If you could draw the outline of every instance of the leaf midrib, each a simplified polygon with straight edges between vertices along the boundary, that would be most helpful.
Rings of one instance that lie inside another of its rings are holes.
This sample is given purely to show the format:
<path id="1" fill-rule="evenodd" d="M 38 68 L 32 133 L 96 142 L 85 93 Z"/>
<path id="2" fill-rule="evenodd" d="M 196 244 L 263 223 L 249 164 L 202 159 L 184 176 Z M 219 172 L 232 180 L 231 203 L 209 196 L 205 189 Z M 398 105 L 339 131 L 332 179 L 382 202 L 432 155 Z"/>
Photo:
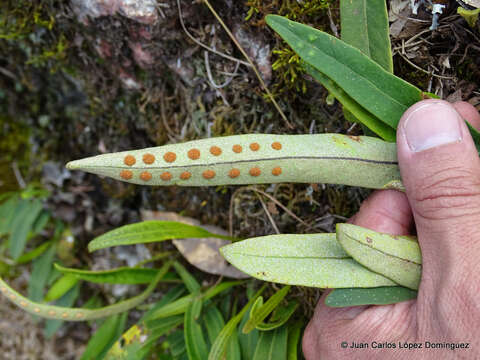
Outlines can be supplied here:
<path id="1" fill-rule="evenodd" d="M 405 262 L 410 263 L 421 266 L 423 265 L 414 261 L 402 258 L 398 256 L 393 255 L 372 246 L 368 244 L 366 244 L 359 240 L 348 235 L 345 235 L 345 236 L 358 243 L 359 245 L 367 247 L 384 255 L 388 257 L 400 260 Z"/>
<path id="2" fill-rule="evenodd" d="M 239 255 L 258 258 L 267 259 L 326 259 L 324 260 L 333 259 L 337 260 L 348 259 L 352 259 L 353 261 L 353 258 L 349 256 L 341 257 L 331 257 L 309 256 L 305 257 L 295 256 L 270 256 L 266 255 L 248 254 L 240 252 L 229 252 L 228 255 Z"/>

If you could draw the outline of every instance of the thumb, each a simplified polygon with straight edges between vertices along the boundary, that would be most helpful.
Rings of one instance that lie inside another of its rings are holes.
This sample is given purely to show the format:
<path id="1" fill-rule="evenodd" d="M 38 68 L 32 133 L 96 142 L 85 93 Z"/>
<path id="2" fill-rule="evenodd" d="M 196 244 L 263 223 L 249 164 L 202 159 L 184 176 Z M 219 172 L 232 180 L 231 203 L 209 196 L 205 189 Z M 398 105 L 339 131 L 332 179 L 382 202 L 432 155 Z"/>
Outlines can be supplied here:
<path id="1" fill-rule="evenodd" d="M 477 264 L 480 256 L 480 235 L 478 230 L 480 222 L 480 160 L 475 146 L 464 120 L 450 103 L 440 100 L 424 100 L 409 108 L 400 120 L 397 132 L 397 148 L 400 169 L 408 200 L 412 209 L 422 254 L 423 262 L 421 289 L 429 293 L 449 289 L 468 288 L 467 284 L 479 284 L 475 278 L 480 270 Z"/>

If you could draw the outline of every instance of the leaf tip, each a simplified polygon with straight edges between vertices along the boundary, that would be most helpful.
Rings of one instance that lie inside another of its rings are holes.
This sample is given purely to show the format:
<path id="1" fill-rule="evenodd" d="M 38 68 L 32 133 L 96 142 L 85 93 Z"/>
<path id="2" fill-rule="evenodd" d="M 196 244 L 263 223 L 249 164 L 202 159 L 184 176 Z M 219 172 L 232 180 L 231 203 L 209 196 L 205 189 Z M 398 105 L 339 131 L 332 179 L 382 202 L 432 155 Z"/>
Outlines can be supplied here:
<path id="1" fill-rule="evenodd" d="M 91 242 L 87 245 L 88 252 L 91 253 L 97 250 L 97 247 L 96 247 L 94 242 L 93 241 Z"/>
<path id="2" fill-rule="evenodd" d="M 73 160 L 75 161 L 71 161 L 66 164 L 66 168 L 70 170 L 76 170 L 81 168 L 81 161 L 79 160 Z"/>
<path id="3" fill-rule="evenodd" d="M 229 254 L 229 247 L 232 245 L 226 245 L 219 248 L 219 250 L 220 254 L 226 259 L 228 260 Z"/>
<path id="4" fill-rule="evenodd" d="M 270 14 L 265 17 L 266 24 L 267 23 L 271 28 L 277 18 L 278 19 L 283 17 L 274 14 Z"/>

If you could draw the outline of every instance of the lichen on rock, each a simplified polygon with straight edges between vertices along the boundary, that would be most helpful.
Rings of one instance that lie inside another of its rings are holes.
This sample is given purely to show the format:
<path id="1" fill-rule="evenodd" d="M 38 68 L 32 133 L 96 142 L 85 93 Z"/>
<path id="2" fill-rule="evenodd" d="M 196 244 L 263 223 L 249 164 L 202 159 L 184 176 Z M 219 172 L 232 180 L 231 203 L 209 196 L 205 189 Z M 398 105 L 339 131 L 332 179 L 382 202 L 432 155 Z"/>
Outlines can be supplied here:
<path id="1" fill-rule="evenodd" d="M 126 17 L 132 20 L 145 24 L 154 25 L 158 19 L 158 15 L 156 9 L 156 0 L 72 0 L 73 9 L 80 21 L 87 23 L 89 18 L 96 18 L 102 16 L 114 15 L 117 12 Z"/>

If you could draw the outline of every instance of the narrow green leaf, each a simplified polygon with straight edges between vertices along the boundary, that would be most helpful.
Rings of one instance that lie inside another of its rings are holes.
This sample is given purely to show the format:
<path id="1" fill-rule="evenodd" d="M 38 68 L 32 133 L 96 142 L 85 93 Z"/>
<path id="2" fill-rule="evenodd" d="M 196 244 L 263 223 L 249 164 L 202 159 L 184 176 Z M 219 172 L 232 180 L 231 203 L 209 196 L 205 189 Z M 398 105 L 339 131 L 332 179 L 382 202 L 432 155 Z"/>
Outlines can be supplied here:
<path id="1" fill-rule="evenodd" d="M 185 313 L 187 309 L 193 301 L 193 295 L 189 294 L 178 299 L 164 306 L 159 308 L 150 314 L 149 320 L 154 320 L 181 314 Z"/>
<path id="2" fill-rule="evenodd" d="M 52 241 L 48 241 L 43 243 L 34 249 L 22 255 L 17 259 L 16 264 L 22 264 L 27 263 L 33 260 L 44 253 L 52 244 Z"/>
<path id="3" fill-rule="evenodd" d="M 247 334 L 241 332 L 237 335 L 241 346 L 242 359 L 252 359 L 255 352 L 256 346 L 258 342 L 259 334 L 259 330 L 255 329 Z M 242 330 L 246 323 L 249 319 L 249 314 L 250 313 L 246 312 L 239 326 Z M 258 297 L 258 299 L 262 297 Z"/>
<path id="4" fill-rule="evenodd" d="M 90 339 L 85 350 L 81 356 L 80 360 L 94 360 L 99 359 L 99 355 L 103 352 L 105 348 L 114 338 L 117 332 L 117 326 L 119 325 L 120 315 L 117 314 L 105 320 L 95 333 Z"/>
<path id="5" fill-rule="evenodd" d="M 18 213 L 17 209 L 22 201 L 20 199 L 18 195 L 15 195 L 10 197 L 6 200 L 0 205 L 0 236 L 10 233 L 12 230 L 12 222 L 15 217 Z"/>
<path id="6" fill-rule="evenodd" d="M 339 242 L 348 253 L 358 262 L 369 269 L 385 276 L 392 280 L 398 284 L 415 290 L 418 289 L 421 277 L 421 254 L 420 249 L 415 237 L 411 236 L 395 236 L 387 234 L 383 234 L 358 226 L 350 224 L 337 224 L 337 238 Z"/>
<path id="7" fill-rule="evenodd" d="M 144 321 L 149 327 L 149 322 L 153 313 L 157 310 L 170 303 L 176 300 L 185 293 L 185 287 L 182 283 L 172 288 L 157 302 L 142 316 L 141 320 Z"/>
<path id="8" fill-rule="evenodd" d="M 64 275 L 58 279 L 50 288 L 45 296 L 44 301 L 46 302 L 55 301 L 61 297 L 78 283 L 78 279 L 71 275 Z"/>
<path id="9" fill-rule="evenodd" d="M 194 226 L 172 221 L 162 221 L 152 220 L 123 226 L 108 232 L 94 239 L 89 243 L 88 248 L 90 252 L 109 247 L 123 245 L 130 245 L 142 243 L 158 242 L 166 240 L 188 238 L 204 238 L 213 237 L 231 240 L 231 237 L 213 234 L 199 227 Z"/>
<path id="10" fill-rule="evenodd" d="M 280 306 L 275 309 L 269 321 L 267 322 L 262 322 L 256 325 L 256 328 L 262 331 L 269 331 L 277 328 L 285 324 L 294 313 L 300 304 L 294 300 L 290 300 L 287 306 Z"/>
<path id="11" fill-rule="evenodd" d="M 400 118 L 407 108 L 423 98 L 420 90 L 403 80 L 391 74 L 375 62 L 370 59 L 359 50 L 330 35 L 307 26 L 276 15 L 267 15 L 266 21 L 292 48 L 304 61 L 331 79 L 358 103 L 374 115 L 395 129 Z"/>
<path id="12" fill-rule="evenodd" d="M 204 323 L 207 330 L 209 340 L 211 344 L 213 344 L 221 331 L 225 324 L 222 314 L 216 306 L 211 306 L 207 311 L 204 316 Z M 226 360 L 241 360 L 240 344 L 239 343 L 236 328 L 233 333 L 227 346 Z"/>
<path id="13" fill-rule="evenodd" d="M 344 109 L 348 111 L 355 117 L 356 121 L 360 122 L 366 126 L 372 131 L 387 141 L 394 142 L 396 138 L 396 131 L 386 123 L 379 119 L 369 112 L 354 100 L 334 82 L 326 76 L 311 66 L 306 65 L 306 71 L 326 88 L 344 107 Z"/>
<path id="14" fill-rule="evenodd" d="M 340 1 L 341 39 L 348 44 L 358 49 L 367 56 L 376 62 L 388 72 L 393 73 L 393 65 L 389 32 L 389 25 L 387 8 L 385 0 L 357 0 L 353 1 Z"/>
<path id="15" fill-rule="evenodd" d="M 184 323 L 184 316 L 180 315 L 162 319 L 156 321 L 156 325 L 152 328 L 148 327 L 147 337 L 138 353 L 140 359 L 144 359 L 151 351 L 155 345 L 156 342 L 160 337 L 165 335 L 171 331 L 175 328 Z"/>
<path id="16" fill-rule="evenodd" d="M 185 296 L 155 310 L 150 312 L 148 320 L 153 320 L 174 315 L 183 314 L 193 300 L 192 294 L 190 294 Z M 243 283 L 243 281 L 232 281 L 221 283 L 209 289 L 205 292 L 203 296 L 203 300 L 206 301 L 214 297 L 220 293 L 229 289 L 232 287 Z"/>
<path id="17" fill-rule="evenodd" d="M 206 301 L 214 297 L 219 294 L 228 290 L 235 286 L 243 284 L 245 281 L 241 280 L 239 281 L 226 281 L 219 284 L 210 288 L 205 292 L 204 296 L 204 300 Z"/>
<path id="18" fill-rule="evenodd" d="M 396 286 L 394 287 L 389 287 L 367 288 L 366 289 L 358 288 L 335 289 L 326 297 L 325 304 L 331 307 L 342 307 L 364 305 L 382 305 L 391 304 L 408 300 L 413 299 L 417 297 L 417 291 L 406 288 L 404 287 Z"/>
<path id="19" fill-rule="evenodd" d="M 19 194 L 15 191 L 6 191 L 8 192 L 1 193 L 0 196 L 0 204 L 4 203 L 5 202 L 9 199 L 13 197 L 17 197 L 18 195 Z M 0 215 L 1 213 L 1 208 L 0 210 Z"/>
<path id="20" fill-rule="evenodd" d="M 41 301 L 43 298 L 43 293 L 52 269 L 53 260 L 55 255 L 56 248 L 56 244 L 51 244 L 48 250 L 47 250 L 33 262 L 33 267 L 28 286 L 28 298 L 34 301 Z"/>
<path id="21" fill-rule="evenodd" d="M 56 302 L 57 306 L 68 308 L 74 304 L 80 293 L 80 286 L 81 285 L 77 284 L 59 299 Z M 50 338 L 58 331 L 65 321 L 57 319 L 49 319 L 45 321 L 45 327 L 44 329 L 46 338 Z"/>
<path id="22" fill-rule="evenodd" d="M 78 279 L 96 283 L 125 284 L 140 284 L 151 283 L 158 273 L 159 269 L 145 268 L 138 268 L 122 267 L 110 270 L 96 271 L 84 270 L 64 267 L 58 264 L 55 264 L 55 268 L 63 274 L 68 274 Z"/>
<path id="23" fill-rule="evenodd" d="M 187 352 L 189 359 L 207 359 L 208 355 L 208 349 L 203 335 L 203 331 L 199 321 L 202 307 L 202 300 L 197 292 L 194 299 L 185 312 L 184 325 L 184 335 Z"/>
<path id="24" fill-rule="evenodd" d="M 106 345 L 98 358 L 102 359 L 106 359 L 108 352 L 117 341 L 117 340 L 121 339 L 123 333 L 126 327 L 127 322 L 128 318 L 128 311 L 126 311 L 118 315 L 120 318 L 117 326 L 116 327 L 116 332 L 107 345 Z M 131 358 L 126 357 L 128 358 L 125 360 L 134 360 L 131 356 Z M 140 346 L 138 346 L 139 350 Z"/>
<path id="25" fill-rule="evenodd" d="M 216 306 L 212 306 L 205 312 L 204 319 L 204 323 L 207 330 L 208 337 L 211 343 L 213 343 L 224 326 L 225 324 L 222 314 Z"/>
<path id="26" fill-rule="evenodd" d="M 225 246 L 220 249 L 224 257 L 237 268 L 246 273 L 261 280 L 286 284 L 325 288 L 364 287 L 393 286 L 397 285 L 393 281 L 379 274 L 369 270 L 352 259 L 343 249 L 337 241 L 335 234 L 314 234 L 300 235 L 285 234 L 281 235 L 273 235 L 249 239 Z"/>
<path id="27" fill-rule="evenodd" d="M 177 315 L 169 317 L 150 321 L 145 323 L 149 332 L 152 334 L 156 334 L 159 336 L 164 335 L 165 333 L 179 325 L 184 323 L 184 315 Z"/>
<path id="28" fill-rule="evenodd" d="M 240 346 L 238 338 L 238 332 L 237 328 L 234 328 L 227 345 L 226 356 L 226 360 L 242 360 Z"/>
<path id="29" fill-rule="evenodd" d="M 186 354 L 186 347 L 185 340 L 183 332 L 179 330 L 174 332 L 167 337 L 167 341 L 170 345 L 171 352 L 172 356 L 176 359 L 180 358 L 185 352 Z"/>
<path id="30" fill-rule="evenodd" d="M 183 265 L 176 261 L 175 261 L 173 265 L 176 271 L 181 278 L 182 278 L 183 282 L 189 291 L 189 292 L 194 293 L 198 292 L 200 289 L 200 285 L 196 279 L 191 275 Z"/>
<path id="31" fill-rule="evenodd" d="M 250 320 L 254 314 L 261 309 L 264 304 L 263 297 L 261 296 L 259 296 L 252 306 L 250 310 L 249 317 Z"/>
<path id="32" fill-rule="evenodd" d="M 169 317 L 158 320 L 150 325 L 153 327 L 148 327 L 148 338 L 145 342 L 143 347 L 148 349 L 157 339 L 166 334 L 175 328 L 184 323 L 184 316 L 180 315 Z M 144 353 L 146 349 L 141 348 Z"/>
<path id="33" fill-rule="evenodd" d="M 346 223 L 340 223 L 336 225 L 337 237 L 347 236 L 354 239 L 361 244 L 374 248 L 385 254 L 401 258 L 418 265 L 422 265 L 422 258 L 419 244 L 417 238 L 414 236 L 403 236 L 380 233 L 357 225 Z M 342 242 L 338 242 L 343 246 Z"/>
<path id="34" fill-rule="evenodd" d="M 287 349 L 288 333 L 288 329 L 285 325 L 284 327 L 276 329 L 272 331 L 261 332 L 260 336 L 253 359 L 254 360 L 287 360 Z"/>
<path id="35" fill-rule="evenodd" d="M 350 45 L 358 49 L 389 72 L 393 74 L 393 65 L 389 32 L 389 24 L 386 3 L 384 0 L 358 0 L 353 2 L 345 1 L 340 1 L 341 39 Z M 372 136 L 373 132 L 362 120 L 358 118 L 344 106 L 343 111 L 345 119 L 350 122 L 357 122 L 361 123 L 364 135 Z M 383 124 L 380 120 L 375 119 L 376 122 Z M 393 133 L 393 141 L 395 138 L 395 133 Z M 382 138 L 386 139 L 385 137 L 379 134 Z M 342 100 L 338 99 L 342 104 Z"/>
<path id="36" fill-rule="evenodd" d="M 29 233 L 35 221 L 42 210 L 42 203 L 38 200 L 23 200 L 24 205 L 19 213 L 16 214 L 9 242 L 9 248 L 11 256 L 14 260 L 18 259 L 24 250 L 26 245 Z"/>
<path id="37" fill-rule="evenodd" d="M 42 209 L 42 210 L 35 220 L 33 224 L 32 229 L 33 234 L 37 234 L 41 232 L 45 227 L 50 219 L 51 216 L 49 211 L 46 211 Z"/>
<path id="38" fill-rule="evenodd" d="M 297 321 L 297 322 L 290 326 L 289 327 L 288 331 L 287 354 L 287 360 L 297 360 L 298 358 L 299 347 L 301 331 L 304 325 L 302 321 Z"/>
<path id="39" fill-rule="evenodd" d="M 241 311 L 230 319 L 221 331 L 212 346 L 209 353 L 208 360 L 222 360 L 225 353 L 230 340 L 238 325 L 248 310 L 265 289 L 266 285 L 264 284 L 255 294 L 242 309 Z"/>
<path id="40" fill-rule="evenodd" d="M 250 314 L 250 318 L 245 325 L 242 330 L 243 333 L 248 333 L 254 329 L 263 322 L 270 313 L 278 306 L 288 293 L 291 287 L 287 285 L 270 297 L 261 307 L 255 308 L 252 307 L 252 310 Z"/>

